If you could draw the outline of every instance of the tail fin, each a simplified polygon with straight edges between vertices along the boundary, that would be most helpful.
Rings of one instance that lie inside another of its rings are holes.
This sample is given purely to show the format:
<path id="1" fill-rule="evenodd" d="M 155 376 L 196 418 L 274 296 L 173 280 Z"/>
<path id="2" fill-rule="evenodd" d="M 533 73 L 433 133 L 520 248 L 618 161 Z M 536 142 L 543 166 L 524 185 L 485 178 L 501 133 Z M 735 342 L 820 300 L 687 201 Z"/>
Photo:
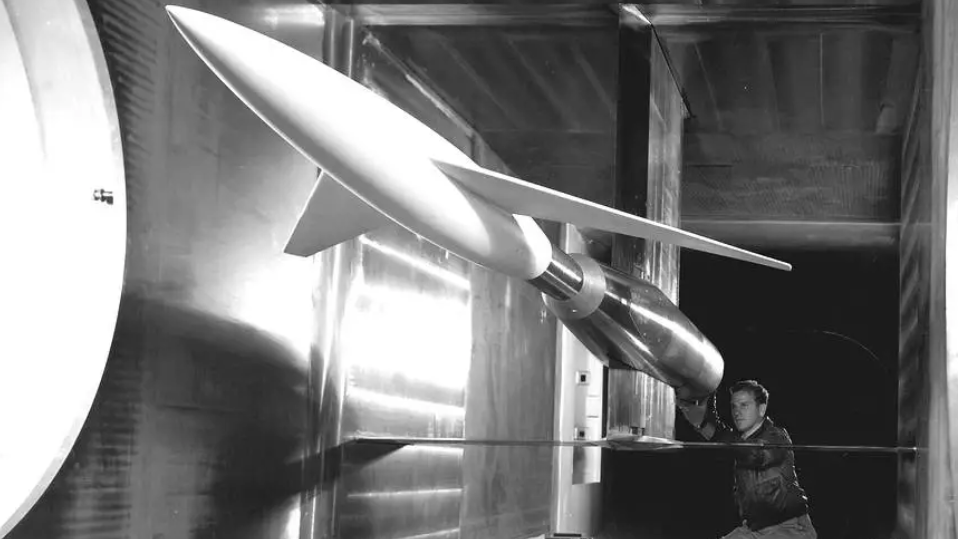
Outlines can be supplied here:
<path id="1" fill-rule="evenodd" d="M 303 256 L 309 256 L 369 231 L 391 223 L 391 220 L 353 194 L 326 173 L 322 172 L 310 197 L 284 250 L 288 254 Z"/>

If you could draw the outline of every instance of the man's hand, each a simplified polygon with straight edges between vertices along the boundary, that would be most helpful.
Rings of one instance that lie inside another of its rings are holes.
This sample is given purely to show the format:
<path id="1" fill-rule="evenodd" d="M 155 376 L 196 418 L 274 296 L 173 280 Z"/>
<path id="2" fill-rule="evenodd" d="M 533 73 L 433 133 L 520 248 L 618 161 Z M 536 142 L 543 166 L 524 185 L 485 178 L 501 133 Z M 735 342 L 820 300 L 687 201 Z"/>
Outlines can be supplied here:
<path id="1" fill-rule="evenodd" d="M 690 424 L 697 429 L 701 427 L 707 413 L 709 398 L 696 401 L 686 400 L 676 397 L 676 404 Z"/>

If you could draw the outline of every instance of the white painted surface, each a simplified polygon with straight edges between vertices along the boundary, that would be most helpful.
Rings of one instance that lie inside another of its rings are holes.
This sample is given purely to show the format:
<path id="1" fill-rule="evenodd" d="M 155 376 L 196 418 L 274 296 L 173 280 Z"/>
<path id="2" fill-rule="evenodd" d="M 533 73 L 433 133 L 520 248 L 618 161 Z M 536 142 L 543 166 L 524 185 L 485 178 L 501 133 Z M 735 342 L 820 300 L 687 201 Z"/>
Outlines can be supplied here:
<path id="1" fill-rule="evenodd" d="M 528 217 L 516 217 L 461 188 L 433 165 L 431 159 L 474 166 L 474 162 L 445 139 L 385 99 L 316 60 L 266 36 L 220 18 L 182 7 L 167 7 L 172 20 L 194 50 L 234 93 L 285 139 L 362 200 L 407 229 L 464 258 L 515 277 L 529 280 L 543 273 L 551 260 L 551 246 L 541 229 Z"/>
<path id="2" fill-rule="evenodd" d="M 790 264 L 666 225 L 611 208 L 471 164 L 435 159 L 436 166 L 453 177 L 467 189 L 510 212 L 574 225 L 660 241 L 696 250 L 784 270 L 791 270 Z"/>
<path id="3" fill-rule="evenodd" d="M 0 165 L 4 196 L 0 205 L 0 244 L 3 250 L 0 278 L 0 490 L 0 538 L 22 519 L 54 478 L 69 453 L 88 414 L 105 368 L 115 327 L 122 284 L 126 242 L 125 184 L 118 124 L 105 63 L 86 2 L 54 0 L 6 0 L 0 4 Z M 92 200 L 96 188 L 113 192 L 113 206 Z"/>
<path id="4" fill-rule="evenodd" d="M 335 245 L 386 225 L 391 225 L 392 221 L 354 195 L 326 173 L 321 173 L 307 204 L 301 215 L 284 251 L 289 254 L 301 256 L 310 256 Z"/>

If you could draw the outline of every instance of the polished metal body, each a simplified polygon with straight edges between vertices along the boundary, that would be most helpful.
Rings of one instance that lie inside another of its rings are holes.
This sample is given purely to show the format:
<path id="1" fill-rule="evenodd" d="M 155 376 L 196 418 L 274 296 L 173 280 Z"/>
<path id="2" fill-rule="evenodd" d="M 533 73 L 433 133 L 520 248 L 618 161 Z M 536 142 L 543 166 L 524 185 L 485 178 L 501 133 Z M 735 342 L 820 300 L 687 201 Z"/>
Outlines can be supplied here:
<path id="1" fill-rule="evenodd" d="M 581 290 L 583 283 L 582 271 L 578 264 L 567 254 L 557 247 L 553 245 L 552 258 L 546 270 L 537 277 L 528 282 L 552 298 L 559 300 L 566 300 L 574 296 Z"/>
<path id="2" fill-rule="evenodd" d="M 713 393 L 721 381 L 724 367 L 720 354 L 708 340 L 660 290 L 651 284 L 603 265 L 584 255 L 571 255 L 583 270 L 584 282 L 581 292 L 567 301 L 545 300 L 550 309 L 596 356 L 605 360 L 612 367 L 640 370 L 671 385 L 679 398 L 700 398 Z"/>

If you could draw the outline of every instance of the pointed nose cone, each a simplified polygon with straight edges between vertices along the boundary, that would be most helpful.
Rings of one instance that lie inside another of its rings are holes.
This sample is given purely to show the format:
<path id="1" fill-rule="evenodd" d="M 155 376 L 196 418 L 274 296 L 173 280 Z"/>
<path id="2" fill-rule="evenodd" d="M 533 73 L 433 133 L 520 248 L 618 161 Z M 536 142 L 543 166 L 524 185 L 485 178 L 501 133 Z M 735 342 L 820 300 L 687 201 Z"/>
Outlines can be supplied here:
<path id="1" fill-rule="evenodd" d="M 210 68 L 235 92 L 240 93 L 237 84 L 243 77 L 243 66 L 238 62 L 241 52 L 234 47 L 243 43 L 242 33 L 247 33 L 247 38 L 254 37 L 253 33 L 226 20 L 195 10 L 178 6 L 167 6 L 166 10 L 173 24 L 189 45 Z M 245 100 L 245 95 L 239 94 L 240 98 Z"/>
<path id="2" fill-rule="evenodd" d="M 167 14 L 177 29 L 195 51 L 203 57 L 204 61 L 208 61 L 208 52 L 216 47 L 216 36 L 223 33 L 225 28 L 228 33 L 227 21 L 195 10 L 179 6 L 170 5 L 166 7 Z M 214 58 L 220 55 L 214 54 Z"/>
<path id="3" fill-rule="evenodd" d="M 174 25 L 190 46 L 213 72 L 253 111 L 292 145 L 313 159 L 329 157 L 325 152 L 310 152 L 315 142 L 322 142 L 314 130 L 321 129 L 320 135 L 331 133 L 330 125 L 338 126 L 344 123 L 336 114 L 336 109 L 317 97 L 330 95 L 334 99 L 344 92 L 362 87 L 307 55 L 272 38 L 240 25 L 210 14 L 178 6 L 167 6 L 166 10 Z M 325 117 L 327 121 L 306 125 L 306 117 Z"/>
<path id="4" fill-rule="evenodd" d="M 184 18 L 188 18 L 191 13 L 196 13 L 195 11 L 190 9 L 179 6 L 172 5 L 168 5 L 165 9 L 173 22 L 179 28 L 181 23 L 179 22 Z"/>

